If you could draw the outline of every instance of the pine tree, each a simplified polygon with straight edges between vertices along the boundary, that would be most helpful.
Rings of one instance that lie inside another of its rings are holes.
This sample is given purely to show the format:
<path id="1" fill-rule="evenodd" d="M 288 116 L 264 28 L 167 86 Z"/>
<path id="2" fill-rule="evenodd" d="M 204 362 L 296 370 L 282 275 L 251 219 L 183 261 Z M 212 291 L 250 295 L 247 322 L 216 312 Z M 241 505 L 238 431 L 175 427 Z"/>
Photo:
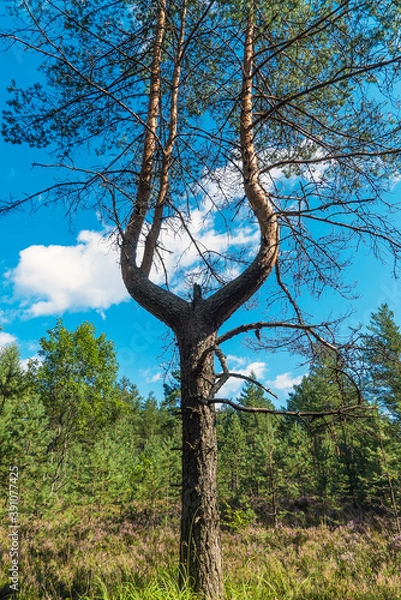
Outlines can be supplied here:
<path id="1" fill-rule="evenodd" d="M 376 459 L 379 464 L 379 475 L 373 483 L 373 500 L 377 505 L 386 506 L 390 509 L 394 516 L 397 532 L 401 531 L 400 510 L 401 499 L 398 492 L 401 484 L 401 474 L 399 458 L 401 454 L 401 330 L 395 322 L 393 313 L 386 304 L 382 304 L 376 313 L 372 314 L 367 334 L 363 338 L 364 345 L 362 354 L 366 375 L 366 393 L 372 403 L 377 405 L 378 409 L 375 418 Z"/>
<path id="2" fill-rule="evenodd" d="M 19 351 L 16 345 L 3 348 L 0 352 L 0 394 L 1 400 L 0 423 L 0 486 L 6 495 L 9 479 L 9 467 L 14 466 L 18 467 L 19 479 L 24 492 L 21 496 L 20 510 L 26 512 L 37 511 L 47 503 L 49 488 L 47 484 L 48 464 L 47 447 L 52 442 L 53 436 L 49 429 L 49 421 L 43 404 L 38 396 L 30 386 L 28 377 L 21 368 Z"/>
<path id="3" fill-rule="evenodd" d="M 370 324 L 368 328 L 368 335 L 364 336 L 364 343 L 365 349 L 364 356 L 367 363 L 368 383 L 368 391 L 373 401 L 377 401 L 383 409 L 389 410 L 393 418 L 401 422 L 401 332 L 394 320 L 394 315 L 386 303 L 379 307 L 377 312 L 372 314 Z"/>
<path id="4" fill-rule="evenodd" d="M 222 326 L 269 281 L 267 316 L 271 319 L 271 298 L 284 308 L 277 327 L 295 328 L 299 335 L 320 337 L 326 327 L 311 326 L 296 301 L 307 290 L 318 297 L 327 285 L 339 290 L 339 274 L 363 236 L 370 239 L 375 249 L 383 242 L 397 259 L 401 234 L 393 223 L 390 206 L 381 196 L 399 170 L 401 143 L 399 89 L 399 5 L 392 0 L 351 2 L 266 1 L 138 1 L 134 2 L 4 0 L 12 17 L 0 36 L 6 47 L 29 49 L 41 60 L 38 80 L 24 90 L 11 81 L 9 103 L 4 112 L 3 135 L 9 142 L 50 149 L 57 179 L 39 193 L 4 201 L 4 212 L 37 199 L 43 207 L 60 201 L 70 212 L 78 208 L 98 209 L 119 235 L 122 276 L 129 295 L 174 332 L 180 357 L 183 475 L 180 572 L 187 573 L 199 597 L 216 600 L 224 597 L 217 494 L 217 446 L 214 392 L 227 373 L 217 376 L 214 359 Z M 80 425 L 97 424 L 99 404 L 92 397 L 90 414 L 81 398 Z M 213 226 L 197 230 L 190 226 L 200 218 Z"/>
<path id="5" fill-rule="evenodd" d="M 246 448 L 244 463 L 243 485 L 249 498 L 254 498 L 254 504 L 259 506 L 265 517 L 271 516 L 275 519 L 277 511 L 277 483 L 278 471 L 276 463 L 276 454 L 278 442 L 277 435 L 277 428 L 278 422 L 273 415 L 265 414 L 259 414 L 239 413 L 239 420 L 245 436 Z M 246 382 L 239 397 L 239 402 L 246 407 L 260 407 L 274 410 L 274 406 L 270 400 L 266 398 L 264 390 L 252 382 Z M 254 373 L 250 375 L 255 379 Z"/>
<path id="6" fill-rule="evenodd" d="M 236 412 L 230 409 L 224 409 L 218 413 L 218 419 L 219 423 L 218 428 L 219 452 L 218 458 L 219 462 L 219 492 L 220 498 L 224 498 L 224 502 L 231 502 L 240 499 L 243 494 L 247 492 L 244 482 L 244 469 L 246 457 L 246 435 L 241 423 L 239 416 Z"/>
<path id="7" fill-rule="evenodd" d="M 96 338 L 94 326 L 85 322 L 72 332 L 67 330 L 60 319 L 54 328 L 48 331 L 48 336 L 41 339 L 39 353 L 41 360 L 31 364 L 29 374 L 32 387 L 39 396 L 45 408 L 50 430 L 53 434 L 48 450 L 52 463 L 51 475 L 53 493 L 68 484 L 69 464 L 74 465 L 74 456 L 81 445 L 88 452 L 99 432 L 109 423 L 114 422 L 125 406 L 120 396 L 117 381 L 118 364 L 113 344 L 106 340 L 104 333 Z"/>
<path id="8" fill-rule="evenodd" d="M 348 502 L 355 508 L 366 503 L 368 495 L 369 478 L 374 477 L 375 473 L 372 468 L 377 466 L 369 455 L 375 454 L 377 445 L 369 412 L 367 412 L 364 419 L 357 419 L 351 414 L 340 414 L 332 418 L 327 418 L 323 421 L 315 420 L 313 416 L 302 421 L 303 426 L 309 435 L 314 466 L 313 473 L 315 495 L 334 506 Z M 328 407 L 334 410 L 340 406 L 351 406 L 358 402 L 358 391 L 352 381 L 345 365 L 337 363 L 336 359 L 331 353 L 325 352 L 318 357 L 310 373 L 304 377 L 300 385 L 296 386 L 288 401 L 288 408 L 292 410 L 323 410 Z"/>

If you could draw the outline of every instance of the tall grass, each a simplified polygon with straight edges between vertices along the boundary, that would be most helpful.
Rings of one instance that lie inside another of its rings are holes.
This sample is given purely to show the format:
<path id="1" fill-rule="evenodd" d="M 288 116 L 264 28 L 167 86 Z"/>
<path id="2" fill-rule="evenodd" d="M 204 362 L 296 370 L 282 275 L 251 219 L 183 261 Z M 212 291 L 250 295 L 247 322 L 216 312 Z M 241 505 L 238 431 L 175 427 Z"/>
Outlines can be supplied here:
<path id="1" fill-rule="evenodd" d="M 305 528 L 282 526 L 272 529 L 249 525 L 241 531 L 224 531 L 223 546 L 227 600 L 401 600 L 401 540 L 383 523 L 368 527 L 354 521 L 331 529 L 325 526 Z M 161 525 L 152 528 L 118 516 L 87 515 L 83 508 L 80 518 L 69 519 L 64 512 L 41 520 L 27 519 L 21 526 L 20 600 L 197 600 L 188 586 L 180 590 L 177 585 L 176 566 L 178 543 L 178 526 Z M 8 568 L 8 529 L 0 526 L 0 597 L 5 598 Z"/>
<path id="2" fill-rule="evenodd" d="M 99 596 L 95 596 L 96 599 L 103 600 L 196 600 L 196 594 L 195 596 L 187 585 L 180 589 L 178 585 L 178 579 L 168 573 L 160 573 L 157 579 L 147 582 L 144 586 L 139 586 L 135 583 L 129 582 L 117 585 L 111 592 L 103 582 L 99 581 Z M 93 600 L 93 598 L 88 597 L 84 600 Z"/>
<path id="3" fill-rule="evenodd" d="M 293 582 L 283 570 L 273 574 L 269 572 L 259 576 L 251 582 L 234 582 L 228 578 L 226 582 L 226 600 L 399 600 L 401 596 L 401 581 L 395 581 L 393 585 L 378 585 L 370 589 L 369 586 L 356 587 L 347 580 L 328 583 L 327 587 L 322 587 L 320 582 L 311 577 L 307 577 L 303 581 Z M 143 587 L 138 587 L 134 584 L 128 583 L 118 586 L 110 592 L 104 584 L 100 584 L 99 595 L 85 598 L 85 600 L 135 600 L 200 600 L 188 587 L 179 590 L 177 580 L 166 574 L 161 574 L 155 581 L 151 581 Z"/>

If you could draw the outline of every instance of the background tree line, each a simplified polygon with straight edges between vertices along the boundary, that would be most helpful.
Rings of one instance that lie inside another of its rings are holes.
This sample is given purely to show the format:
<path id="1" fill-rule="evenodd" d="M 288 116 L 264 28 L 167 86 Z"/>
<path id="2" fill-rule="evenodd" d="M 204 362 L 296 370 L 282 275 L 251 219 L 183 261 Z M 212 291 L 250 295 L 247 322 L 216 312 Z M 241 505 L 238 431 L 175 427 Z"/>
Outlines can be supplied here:
<path id="1" fill-rule="evenodd" d="M 22 370 L 18 348 L 13 345 L 2 348 L 0 355 L 0 480 L 6 498 L 8 465 L 18 463 L 21 480 L 21 512 L 41 516 L 56 506 L 72 509 L 83 504 L 92 508 L 94 513 L 106 510 L 155 524 L 175 517 L 178 513 L 181 476 L 181 428 L 179 416 L 179 377 L 164 385 L 164 397 L 160 402 L 152 395 L 142 396 L 135 384 L 125 378 L 119 379 L 115 347 L 103 334 L 98 337 L 92 324 L 85 323 L 70 333 L 60 320 L 40 342 L 39 360 L 32 360 L 27 370 Z M 372 318 L 355 353 L 362 389 L 357 389 L 345 366 L 340 369 L 330 351 L 318 353 L 309 373 L 289 395 L 286 409 L 294 411 L 320 411 L 329 404 L 332 408 L 361 402 L 367 410 L 357 417 L 343 413 L 323 419 L 282 417 L 277 415 L 237 412 L 230 407 L 222 407 L 217 411 L 219 450 L 219 496 L 224 526 L 237 530 L 255 519 L 270 525 L 282 521 L 305 525 L 323 521 L 337 523 L 351 516 L 381 515 L 390 518 L 399 532 L 401 470 L 399 464 L 401 448 L 401 333 L 388 306 L 382 305 Z M 247 407 L 273 407 L 263 390 L 252 383 L 245 383 L 237 401 Z"/>

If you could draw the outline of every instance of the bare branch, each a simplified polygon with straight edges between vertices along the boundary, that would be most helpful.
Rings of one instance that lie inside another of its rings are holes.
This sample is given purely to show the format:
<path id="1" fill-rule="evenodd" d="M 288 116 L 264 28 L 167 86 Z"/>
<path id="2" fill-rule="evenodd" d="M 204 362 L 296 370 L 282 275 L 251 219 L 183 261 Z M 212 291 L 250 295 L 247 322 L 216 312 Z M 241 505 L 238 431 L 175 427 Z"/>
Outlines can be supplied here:
<path id="1" fill-rule="evenodd" d="M 376 406 L 360 406 L 362 405 L 346 406 L 340 407 L 336 409 L 329 409 L 325 411 L 299 411 L 281 410 L 273 408 L 261 407 L 248 407 L 226 398 L 215 398 L 205 401 L 209 404 L 225 404 L 241 412 L 268 414 L 282 416 L 293 417 L 302 419 L 303 418 L 310 417 L 314 419 L 323 418 L 329 416 L 342 416 L 351 415 L 355 417 L 366 416 L 365 412 L 368 411 L 376 410 Z M 361 414 L 353 414 L 357 411 L 361 411 Z"/>
<path id="2" fill-rule="evenodd" d="M 267 393 L 277 399 L 278 397 L 272 390 L 263 385 L 259 381 L 252 377 L 241 373 L 227 371 L 227 373 L 224 372 L 220 374 L 216 374 L 216 378 L 219 379 L 224 380 L 224 384 L 230 378 L 234 378 L 241 379 L 250 383 L 257 386 L 262 389 Z"/>
<path id="3" fill-rule="evenodd" d="M 217 342 L 220 344 L 240 334 L 250 331 L 257 331 L 265 328 L 276 329 L 282 328 L 303 331 L 312 337 L 321 344 L 333 351 L 338 351 L 337 347 L 326 340 L 319 334 L 317 333 L 316 329 L 320 328 L 324 328 L 328 329 L 328 324 L 308 325 L 303 323 L 279 322 L 273 322 L 260 321 L 239 326 L 225 333 L 218 338 Z"/>

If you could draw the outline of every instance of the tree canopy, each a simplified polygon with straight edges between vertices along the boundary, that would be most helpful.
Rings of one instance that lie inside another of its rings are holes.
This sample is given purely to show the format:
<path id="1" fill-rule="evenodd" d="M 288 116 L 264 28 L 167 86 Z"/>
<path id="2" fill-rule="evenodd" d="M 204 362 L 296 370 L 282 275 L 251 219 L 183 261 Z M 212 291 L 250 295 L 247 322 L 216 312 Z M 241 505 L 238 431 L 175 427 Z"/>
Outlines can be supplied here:
<path id="1" fill-rule="evenodd" d="M 355 245 L 368 234 L 375 248 L 380 241 L 387 242 L 398 256 L 399 232 L 385 217 L 386 206 L 380 194 L 398 174 L 400 139 L 398 103 L 393 101 L 400 60 L 398 37 L 400 14 L 396 3 L 311 1 L 275 2 L 134 2 L 34 2 L 7 3 L 17 24 L 1 37 L 9 44 L 21 44 L 38 55 L 42 63 L 37 83 L 25 89 L 17 82 L 10 83 L 9 109 L 4 113 L 3 134 L 7 141 L 51 148 L 58 180 L 41 194 L 42 205 L 61 200 L 70 208 L 97 208 L 127 242 L 125 252 L 132 246 L 139 271 L 163 286 L 169 286 L 186 296 L 194 281 L 210 292 L 231 280 L 256 258 L 250 247 L 258 244 L 258 224 L 269 222 L 269 247 L 276 246 L 279 225 L 281 240 L 273 290 L 288 303 L 291 318 L 299 320 L 291 299 L 295 299 L 305 284 L 316 294 L 328 284 L 338 289 L 340 270 Z M 200 220 L 209 235 L 201 235 Z"/>

